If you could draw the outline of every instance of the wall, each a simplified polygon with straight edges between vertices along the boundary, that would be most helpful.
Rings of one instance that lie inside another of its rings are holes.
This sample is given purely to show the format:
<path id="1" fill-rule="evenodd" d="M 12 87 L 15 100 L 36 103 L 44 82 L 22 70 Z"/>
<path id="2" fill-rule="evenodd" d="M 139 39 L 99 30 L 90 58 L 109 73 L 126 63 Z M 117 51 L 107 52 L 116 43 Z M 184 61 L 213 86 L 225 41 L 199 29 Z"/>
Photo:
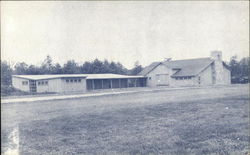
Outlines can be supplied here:
<path id="1" fill-rule="evenodd" d="M 211 64 L 215 66 L 213 67 L 214 71 L 212 73 L 214 76 L 215 78 L 214 82 L 215 80 L 214 84 L 219 85 L 224 85 L 231 84 L 231 74 L 230 70 L 227 69 L 222 63 L 223 62 L 220 62 L 221 64 L 222 65 L 218 65 L 218 61 L 216 65 L 216 63 Z M 221 67 L 218 67 L 219 66 Z"/>
<path id="2" fill-rule="evenodd" d="M 62 92 L 62 83 L 60 78 L 56 78 L 58 79 L 49 79 L 48 82 L 48 92 Z"/>
<path id="3" fill-rule="evenodd" d="M 36 83 L 37 91 L 38 93 L 43 92 L 50 92 L 49 89 L 49 81 L 51 80 L 37 80 Z M 38 85 L 38 82 L 42 82 L 43 81 L 48 81 L 48 85 Z"/>
<path id="4" fill-rule="evenodd" d="M 14 88 L 24 91 L 29 92 L 30 91 L 29 87 L 29 80 L 24 79 L 22 78 L 12 77 L 12 84 Z M 28 83 L 27 85 L 23 85 L 22 83 L 23 81 L 27 81 Z"/>
<path id="5" fill-rule="evenodd" d="M 156 87 L 158 83 L 157 79 L 156 74 L 168 74 L 169 77 L 167 78 L 170 80 L 170 75 L 172 75 L 172 70 L 168 68 L 163 64 L 161 64 L 158 66 L 149 73 L 146 75 L 147 79 L 147 86 L 150 87 Z M 171 80 L 170 82 L 169 80 L 169 84 L 171 84 Z"/>
<path id="6" fill-rule="evenodd" d="M 81 82 L 72 82 L 67 83 L 66 80 L 66 79 L 57 78 L 59 79 L 49 79 L 48 81 L 48 85 L 38 85 L 38 80 L 37 83 L 37 92 L 55 92 L 59 93 L 68 92 L 78 92 L 85 91 L 86 89 L 86 80 L 83 78 L 78 78 L 76 79 L 81 79 Z M 72 78 L 67 78 L 70 79 Z M 40 80 L 43 81 L 45 80 Z M 74 79 L 73 77 L 72 79 Z"/>
<path id="7" fill-rule="evenodd" d="M 196 82 L 197 79 L 195 77 L 191 77 L 191 79 L 176 80 L 175 78 L 171 78 L 171 86 L 175 87 L 175 86 L 179 87 L 177 86 L 192 86 L 197 84 L 197 80 Z"/>
<path id="8" fill-rule="evenodd" d="M 57 88 L 58 90 L 58 92 L 85 92 L 86 90 L 86 79 L 84 78 L 78 78 L 76 79 L 81 79 L 81 82 L 78 82 L 74 83 L 76 82 L 70 83 L 72 82 L 67 83 L 66 80 L 67 79 L 60 79 L 61 81 L 57 83 L 60 83 L 61 87 L 62 88 Z M 70 77 L 69 79 L 71 79 Z M 72 79 L 74 79 L 73 77 Z"/>
<path id="9" fill-rule="evenodd" d="M 212 65 L 210 65 L 202 71 L 196 78 L 196 82 L 197 80 L 196 84 L 203 86 L 206 85 L 211 85 L 213 84 L 212 77 Z M 199 82 L 198 77 L 200 76 L 200 85 Z"/>

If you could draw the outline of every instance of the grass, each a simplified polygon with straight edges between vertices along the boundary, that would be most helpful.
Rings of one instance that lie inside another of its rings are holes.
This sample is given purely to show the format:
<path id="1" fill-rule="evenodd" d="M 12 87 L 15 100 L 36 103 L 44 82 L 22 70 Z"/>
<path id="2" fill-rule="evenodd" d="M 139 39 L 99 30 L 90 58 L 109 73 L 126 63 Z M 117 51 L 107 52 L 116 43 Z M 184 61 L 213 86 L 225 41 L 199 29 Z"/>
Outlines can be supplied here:
<path id="1" fill-rule="evenodd" d="M 206 91 L 195 98 L 192 96 L 199 94 L 198 90 L 162 92 L 124 95 L 61 101 L 28 103 L 22 104 L 7 105 L 3 108 L 10 113 L 15 110 L 16 114 L 9 115 L 4 118 L 4 124 L 5 128 L 2 128 L 2 147 L 4 151 L 9 144 L 7 136 L 16 125 L 19 127 L 20 153 L 25 155 L 44 154 L 62 155 L 79 154 L 129 154 L 133 155 L 140 154 L 222 154 L 247 154 L 249 148 L 248 146 L 250 138 L 248 133 L 249 127 L 249 119 L 248 112 L 249 96 L 240 92 L 245 89 L 238 88 L 240 90 L 226 90 L 223 92 L 220 90 L 214 90 Z M 176 97 L 184 96 L 188 98 L 173 99 L 169 99 L 174 93 Z M 211 97 L 212 93 L 217 91 L 221 93 L 216 95 L 223 97 Z M 30 112 L 22 114 L 26 110 Z"/>

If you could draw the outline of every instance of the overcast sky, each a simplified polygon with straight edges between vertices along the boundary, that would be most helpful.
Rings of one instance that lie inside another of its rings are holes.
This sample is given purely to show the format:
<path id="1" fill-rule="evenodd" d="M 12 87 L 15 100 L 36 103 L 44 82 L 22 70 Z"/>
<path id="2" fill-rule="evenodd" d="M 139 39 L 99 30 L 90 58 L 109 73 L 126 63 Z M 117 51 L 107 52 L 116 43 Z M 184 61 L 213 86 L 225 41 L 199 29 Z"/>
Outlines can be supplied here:
<path id="1" fill-rule="evenodd" d="M 39 65 L 45 59 L 46 55 L 50 55 L 54 62 L 65 63 L 68 59 L 73 59 L 81 63 L 85 61 L 91 61 L 97 58 L 102 60 L 105 59 L 121 62 L 125 67 L 132 68 L 136 59 L 144 66 L 149 64 L 154 61 L 160 61 L 165 58 L 180 59 L 196 58 L 209 56 L 211 50 L 221 50 L 223 53 L 223 60 L 229 61 L 230 57 L 236 54 L 240 57 L 249 56 L 249 3 L 246 1 L 223 1 L 219 2 L 191 1 L 187 2 L 183 1 L 122 1 L 94 1 L 90 2 L 84 1 L 42 1 L 21 2 L 15 1 L 5 1 L 1 3 L 1 59 L 15 62 L 19 62 L 23 61 L 29 64 Z"/>

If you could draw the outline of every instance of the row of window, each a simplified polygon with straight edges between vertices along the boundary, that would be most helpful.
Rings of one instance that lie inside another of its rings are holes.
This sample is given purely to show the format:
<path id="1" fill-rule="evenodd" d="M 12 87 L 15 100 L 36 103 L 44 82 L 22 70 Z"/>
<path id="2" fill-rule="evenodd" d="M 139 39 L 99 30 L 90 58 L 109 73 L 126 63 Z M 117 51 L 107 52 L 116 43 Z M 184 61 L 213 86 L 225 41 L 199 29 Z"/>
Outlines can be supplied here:
<path id="1" fill-rule="evenodd" d="M 38 85 L 48 85 L 48 81 L 38 81 Z"/>
<path id="2" fill-rule="evenodd" d="M 191 77 L 177 77 L 174 79 L 179 80 L 184 80 L 191 79 Z M 148 77 L 149 80 L 151 80 L 151 77 Z"/>
<path id="3" fill-rule="evenodd" d="M 191 77 L 177 77 L 174 79 L 179 80 L 184 80 L 191 79 Z"/>
<path id="4" fill-rule="evenodd" d="M 22 81 L 22 85 L 28 85 L 28 81 Z"/>
<path id="5" fill-rule="evenodd" d="M 81 79 L 66 79 L 66 83 L 70 83 L 68 82 L 72 83 L 75 82 L 73 83 L 81 82 Z"/>

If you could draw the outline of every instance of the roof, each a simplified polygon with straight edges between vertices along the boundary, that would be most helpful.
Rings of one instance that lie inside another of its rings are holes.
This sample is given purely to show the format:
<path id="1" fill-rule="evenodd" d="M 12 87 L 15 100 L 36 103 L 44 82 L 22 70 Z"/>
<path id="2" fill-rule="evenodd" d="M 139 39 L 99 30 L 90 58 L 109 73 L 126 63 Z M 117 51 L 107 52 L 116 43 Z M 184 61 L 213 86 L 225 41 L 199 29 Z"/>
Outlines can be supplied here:
<path id="1" fill-rule="evenodd" d="M 85 78 L 87 77 L 83 74 L 55 74 L 51 75 L 13 75 L 13 77 L 24 78 L 24 79 L 35 80 L 41 80 L 48 79 L 63 78 Z"/>
<path id="2" fill-rule="evenodd" d="M 171 76 L 174 77 L 191 76 L 196 76 L 198 74 L 207 67 L 213 62 L 215 61 L 210 58 L 198 58 L 200 59 L 195 59 L 179 60 L 163 63 L 165 64 L 169 67 L 173 69 L 174 68 L 178 68 L 182 69 L 176 72 L 176 73 Z"/>
<path id="3" fill-rule="evenodd" d="M 13 75 L 13 77 L 24 78 L 22 79 L 37 80 L 51 79 L 62 78 L 78 78 L 95 79 L 114 79 L 131 78 L 144 78 L 144 76 L 130 76 L 126 75 L 112 74 L 54 74 L 52 75 Z"/>
<path id="4" fill-rule="evenodd" d="M 196 59 L 192 59 L 180 60 L 161 62 L 155 62 L 148 66 L 141 72 L 138 74 L 146 76 L 149 72 L 150 72 L 156 67 L 160 64 L 163 64 L 167 66 L 168 68 L 173 69 L 177 69 L 178 71 L 171 76 L 173 77 L 177 77 L 190 76 L 194 76 L 201 72 L 204 69 L 214 61 L 210 58 L 200 58 Z"/>
<path id="5" fill-rule="evenodd" d="M 144 76 L 137 76 L 139 75 L 135 76 L 124 75 L 116 74 L 82 74 L 87 76 L 87 79 L 115 79 L 130 78 L 144 78 Z"/>
<path id="6" fill-rule="evenodd" d="M 152 63 L 148 66 L 146 67 L 140 72 L 137 74 L 140 75 L 145 76 L 146 75 L 159 65 L 162 63 L 160 62 L 154 62 Z"/>

